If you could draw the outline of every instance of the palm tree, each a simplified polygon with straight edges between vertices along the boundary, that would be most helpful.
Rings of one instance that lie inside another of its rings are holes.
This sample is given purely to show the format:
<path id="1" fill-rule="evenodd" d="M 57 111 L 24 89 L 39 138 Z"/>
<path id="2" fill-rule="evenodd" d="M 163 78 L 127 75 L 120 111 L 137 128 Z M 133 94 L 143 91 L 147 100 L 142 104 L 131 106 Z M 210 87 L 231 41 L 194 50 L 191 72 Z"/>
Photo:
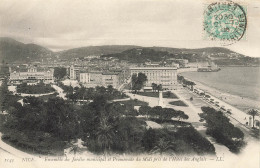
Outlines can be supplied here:
<path id="1" fill-rule="evenodd" d="M 259 115 L 258 110 L 254 109 L 250 109 L 248 112 L 248 114 L 252 116 L 253 118 L 253 129 L 254 127 L 255 116 L 258 116 Z"/>
<path id="2" fill-rule="evenodd" d="M 114 89 L 112 85 L 108 85 L 107 88 L 107 89 L 108 92 L 111 96 L 114 91 Z"/>
<path id="3" fill-rule="evenodd" d="M 170 150 L 173 150 L 173 152 L 175 148 L 171 141 L 165 140 L 164 138 L 160 138 L 158 142 L 157 141 L 157 145 L 150 151 L 153 153 L 160 153 L 160 155 L 161 155 L 166 152 Z"/>
<path id="4" fill-rule="evenodd" d="M 162 84 L 161 84 L 157 85 L 158 94 L 160 90 L 161 92 L 163 88 L 162 89 Z"/>
<path id="5" fill-rule="evenodd" d="M 98 128 L 97 137 L 98 144 L 101 145 L 102 149 L 104 150 L 104 154 L 108 154 L 107 153 L 110 149 L 110 148 L 113 143 L 113 138 L 115 135 L 114 130 L 113 132 L 112 126 L 108 125 L 108 123 L 106 119 L 102 119 L 104 120 L 101 120 L 100 127 Z"/>
<path id="6" fill-rule="evenodd" d="M 157 87 L 157 84 L 153 83 L 152 82 L 152 87 L 153 91 L 155 91 Z"/>
<path id="7" fill-rule="evenodd" d="M 191 87 L 191 91 L 193 91 L 194 84 L 195 86 L 196 84 L 192 81 L 189 83 Z"/>

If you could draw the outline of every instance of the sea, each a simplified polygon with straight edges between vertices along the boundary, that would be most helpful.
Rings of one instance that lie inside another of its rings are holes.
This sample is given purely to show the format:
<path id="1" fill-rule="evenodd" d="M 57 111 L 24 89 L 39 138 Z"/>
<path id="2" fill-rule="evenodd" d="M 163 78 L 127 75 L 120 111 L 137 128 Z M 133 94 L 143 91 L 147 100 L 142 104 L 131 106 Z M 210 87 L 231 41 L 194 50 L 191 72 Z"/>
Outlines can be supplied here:
<path id="1" fill-rule="evenodd" d="M 221 70 L 217 72 L 184 72 L 180 73 L 184 76 L 192 80 L 196 83 L 196 81 L 221 91 L 224 92 L 255 100 L 260 100 L 260 67 L 221 67 Z"/>

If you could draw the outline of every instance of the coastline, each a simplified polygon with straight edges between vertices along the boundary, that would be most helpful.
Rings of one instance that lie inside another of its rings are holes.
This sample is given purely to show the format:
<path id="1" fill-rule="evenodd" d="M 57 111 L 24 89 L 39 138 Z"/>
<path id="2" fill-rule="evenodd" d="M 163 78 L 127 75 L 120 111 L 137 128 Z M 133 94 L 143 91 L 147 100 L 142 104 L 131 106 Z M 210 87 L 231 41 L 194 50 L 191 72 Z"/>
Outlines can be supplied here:
<path id="1" fill-rule="evenodd" d="M 260 102 L 247 97 L 243 97 L 229 93 L 226 92 L 213 87 L 206 84 L 202 82 L 196 80 L 192 80 L 186 77 L 182 74 L 185 78 L 195 82 L 196 86 L 195 84 L 194 88 L 198 88 L 208 93 L 225 102 L 241 110 L 246 113 L 248 110 L 252 108 L 260 110 Z"/>

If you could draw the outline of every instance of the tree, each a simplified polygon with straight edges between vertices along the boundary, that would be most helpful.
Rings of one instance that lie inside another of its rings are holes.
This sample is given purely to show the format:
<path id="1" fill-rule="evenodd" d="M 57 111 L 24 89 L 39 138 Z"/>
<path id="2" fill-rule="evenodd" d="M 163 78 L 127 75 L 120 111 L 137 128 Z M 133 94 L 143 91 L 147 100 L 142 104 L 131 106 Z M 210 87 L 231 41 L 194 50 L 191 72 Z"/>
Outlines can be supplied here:
<path id="1" fill-rule="evenodd" d="M 152 84 L 152 90 L 155 91 L 157 90 L 157 84 L 153 83 Z"/>
<path id="2" fill-rule="evenodd" d="M 107 119 L 102 119 L 97 133 L 97 140 L 99 144 L 104 152 L 104 154 L 107 154 L 107 151 L 110 151 L 111 146 L 113 143 L 113 139 L 115 135 L 115 134 L 112 127 L 110 126 L 106 120 Z"/>
<path id="3" fill-rule="evenodd" d="M 254 129 L 255 116 L 258 116 L 259 114 L 258 110 L 254 109 L 250 109 L 248 112 L 248 114 L 252 116 L 253 118 L 253 127 Z"/>
<path id="4" fill-rule="evenodd" d="M 171 141 L 167 140 L 164 138 L 160 138 L 156 145 L 151 151 L 153 153 L 158 153 L 159 151 L 160 155 L 161 155 L 166 152 L 170 150 L 174 151 L 175 150 L 175 146 L 173 145 Z"/>
<path id="5" fill-rule="evenodd" d="M 107 87 L 107 91 L 111 96 L 113 94 L 114 90 L 113 86 L 112 85 L 108 85 Z"/>
<path id="6" fill-rule="evenodd" d="M 115 140 L 115 146 L 116 146 L 122 149 L 127 152 L 137 152 L 142 151 L 142 148 L 141 143 L 144 133 L 145 129 L 143 126 L 143 122 L 139 120 L 135 117 L 129 117 L 125 118 L 122 118 L 119 122 L 116 132 L 117 140 Z"/>
<path id="7" fill-rule="evenodd" d="M 146 118 L 148 118 L 148 115 L 152 108 L 149 106 L 141 106 L 139 109 L 139 113 L 142 115 L 146 115 Z"/>
<path id="8" fill-rule="evenodd" d="M 166 95 L 169 99 L 171 97 L 171 93 L 172 92 L 168 91 L 167 90 Z"/>
<path id="9" fill-rule="evenodd" d="M 184 77 L 179 75 L 177 75 L 177 79 L 179 83 L 182 83 L 184 79 Z"/>
<path id="10" fill-rule="evenodd" d="M 66 68 L 60 67 L 55 67 L 54 70 L 54 77 L 57 79 L 61 79 L 65 77 L 66 75 Z"/>
<path id="11" fill-rule="evenodd" d="M 0 109 L 2 112 L 8 108 L 8 96 L 9 98 L 11 94 L 10 93 L 8 89 L 7 83 L 7 79 L 5 77 L 3 81 L 2 80 L 2 85 L 0 87 Z"/>
<path id="12" fill-rule="evenodd" d="M 142 89 L 144 85 L 147 80 L 147 76 L 143 73 L 138 73 L 138 75 L 134 74 L 132 76 L 132 90 L 135 90 L 135 94 L 137 91 L 138 90 Z"/>
<path id="13" fill-rule="evenodd" d="M 156 134 L 156 133 L 154 129 L 150 128 L 144 133 L 144 136 L 142 140 L 142 144 L 147 151 L 148 151 L 152 150 L 156 143 L 156 137 L 157 139 Z"/>
<path id="14" fill-rule="evenodd" d="M 191 80 L 189 84 L 191 87 L 192 92 L 193 90 L 194 85 L 197 85 L 192 81 Z"/>
<path id="15" fill-rule="evenodd" d="M 162 91 L 162 85 L 160 83 L 157 87 L 158 92 L 161 91 Z"/>

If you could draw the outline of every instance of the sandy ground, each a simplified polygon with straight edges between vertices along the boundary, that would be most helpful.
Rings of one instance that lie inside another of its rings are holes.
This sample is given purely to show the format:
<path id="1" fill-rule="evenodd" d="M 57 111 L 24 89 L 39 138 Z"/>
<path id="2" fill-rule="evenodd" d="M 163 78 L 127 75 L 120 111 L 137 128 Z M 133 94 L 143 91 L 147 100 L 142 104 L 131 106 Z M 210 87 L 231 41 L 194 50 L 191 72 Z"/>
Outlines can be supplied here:
<path id="1" fill-rule="evenodd" d="M 194 88 L 199 88 L 210 94 L 215 96 L 217 98 L 227 103 L 232 105 L 237 108 L 245 112 L 252 108 L 254 108 L 260 110 L 260 101 L 250 99 L 250 98 L 243 97 L 235 95 L 228 93 L 223 92 L 211 87 L 206 86 L 206 85 L 201 83 L 197 81 L 195 81 L 196 84 Z"/>

